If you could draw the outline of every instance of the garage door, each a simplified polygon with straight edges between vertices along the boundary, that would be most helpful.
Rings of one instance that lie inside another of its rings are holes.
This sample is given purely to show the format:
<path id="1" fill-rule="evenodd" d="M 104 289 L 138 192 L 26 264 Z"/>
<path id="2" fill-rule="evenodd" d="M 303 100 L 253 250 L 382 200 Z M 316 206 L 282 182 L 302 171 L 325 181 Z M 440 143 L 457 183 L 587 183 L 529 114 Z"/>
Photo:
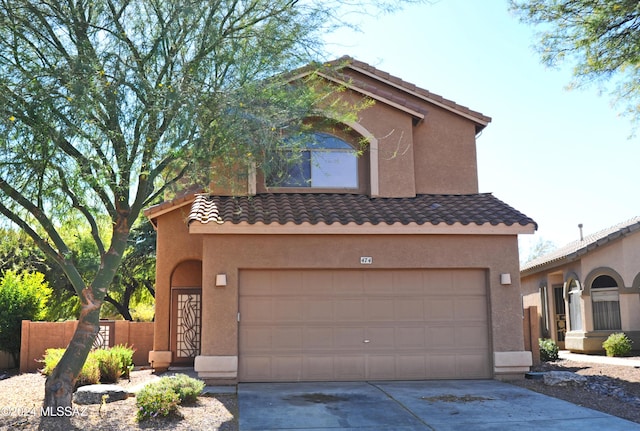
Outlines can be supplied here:
<path id="1" fill-rule="evenodd" d="M 240 317 L 239 372 L 241 381 L 294 381 L 483 378 L 491 377 L 488 319 L 485 271 L 479 270 L 241 270 L 240 275 Z"/>

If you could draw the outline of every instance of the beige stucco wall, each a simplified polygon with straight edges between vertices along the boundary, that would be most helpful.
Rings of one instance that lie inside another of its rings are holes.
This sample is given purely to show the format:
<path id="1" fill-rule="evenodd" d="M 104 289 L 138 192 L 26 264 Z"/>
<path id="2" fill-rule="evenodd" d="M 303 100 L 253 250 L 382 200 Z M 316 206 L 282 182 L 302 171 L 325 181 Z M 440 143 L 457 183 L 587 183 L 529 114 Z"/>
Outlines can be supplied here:
<path id="1" fill-rule="evenodd" d="M 592 252 L 585 255 L 582 259 L 582 269 L 585 277 L 594 269 L 600 267 L 609 267 L 615 270 L 622 277 L 625 287 L 631 287 L 634 279 L 640 271 L 640 235 L 631 235 L 608 245 L 597 249 Z"/>
<path id="2" fill-rule="evenodd" d="M 408 126 L 388 116 L 388 110 L 396 110 L 396 115 L 411 118 L 409 114 L 377 102 L 373 107 L 361 114 L 363 124 L 384 125 L 383 129 L 375 129 L 374 137 L 385 138 L 386 147 L 380 153 L 381 165 L 397 150 L 403 151 L 410 148 L 405 144 L 411 135 L 411 159 L 415 165 L 410 170 L 414 175 L 415 193 L 419 194 L 478 193 L 478 184 L 476 143 L 476 126 L 472 121 L 441 107 L 415 96 L 406 93 L 401 96 L 425 113 L 423 121 L 416 121 L 416 125 L 411 127 L 411 134 L 407 133 Z M 349 70 L 354 77 L 390 92 L 398 92 L 394 87 Z M 393 188 L 394 179 L 380 175 L 381 182 L 388 182 L 385 186 L 396 192 Z M 406 196 L 408 191 L 401 192 L 398 196 Z M 403 162 L 395 160 L 398 165 Z"/>
<path id="3" fill-rule="evenodd" d="M 156 267 L 155 326 L 153 349 L 157 351 L 169 351 L 169 334 L 170 300 L 170 285 L 173 272 L 181 262 L 202 260 L 202 240 L 200 236 L 189 235 L 185 221 L 191 206 L 187 205 L 159 217 L 155 221 L 158 229 Z M 189 284 L 189 280 L 181 280 L 182 277 L 178 277 L 177 282 L 182 285 Z"/>
<path id="4" fill-rule="evenodd" d="M 414 141 L 412 119 L 409 115 L 394 108 L 377 102 L 375 105 L 360 113 L 359 123 L 375 137 L 378 141 L 377 157 L 378 161 L 378 173 L 379 197 L 412 197 L 416 195 L 415 185 L 414 162 Z"/>
<path id="5" fill-rule="evenodd" d="M 367 165 L 376 164 L 374 168 L 360 167 L 365 175 L 360 178 L 361 185 L 358 192 L 371 193 L 369 171 L 378 187 L 378 197 L 412 197 L 418 194 L 465 194 L 478 192 L 476 141 L 476 124 L 470 120 L 448 110 L 417 97 L 404 93 L 371 78 L 358 75 L 357 78 L 377 87 L 399 94 L 424 114 L 424 119 L 417 118 L 397 105 L 388 104 L 380 100 L 358 113 L 358 133 L 354 139 L 348 139 L 357 147 L 359 137 L 373 136 L 376 140 L 377 146 L 372 153 L 365 153 L 362 157 Z M 210 191 L 215 194 L 248 194 L 253 187 L 246 181 L 256 181 L 253 189 L 264 193 L 264 180 L 259 171 L 255 178 L 247 174 L 247 168 L 222 167 L 214 163 L 211 170 L 215 173 L 210 184 Z M 352 89 L 338 95 L 350 103 L 359 103 L 364 96 Z M 303 189 L 295 191 L 308 192 L 312 190 Z"/>
<path id="6" fill-rule="evenodd" d="M 238 269 L 250 268 L 359 268 L 363 270 L 381 268 L 482 268 L 488 270 L 491 325 L 493 329 L 492 340 L 494 351 L 519 351 L 523 350 L 519 283 L 517 275 L 517 241 L 515 236 L 414 235 L 374 235 L 365 237 L 348 235 L 209 235 L 202 239 L 203 279 L 203 303 L 202 354 L 206 356 L 237 356 L 238 328 L 237 318 L 238 306 Z M 163 225 L 171 238 L 162 239 L 173 246 L 170 254 L 162 256 L 158 263 L 159 271 L 156 302 L 163 305 L 156 319 L 156 334 L 154 347 L 159 350 L 168 348 L 168 326 L 169 278 L 174 267 L 184 260 L 179 251 L 190 254 L 192 258 L 198 259 L 197 239 L 183 241 L 179 226 L 181 219 L 175 215 L 167 215 Z M 227 287 L 215 287 L 215 276 L 222 273 L 227 275 Z M 500 273 L 511 273 L 513 285 L 505 286 L 500 284 Z M 372 256 L 374 264 L 364 269 L 359 262 L 360 256 Z"/>
<path id="7" fill-rule="evenodd" d="M 414 133 L 415 137 L 416 183 L 416 190 L 418 194 L 478 193 L 478 183 L 475 132 L 475 127 L 473 123 L 441 108 L 429 107 L 429 112 L 424 122 L 417 126 Z"/>

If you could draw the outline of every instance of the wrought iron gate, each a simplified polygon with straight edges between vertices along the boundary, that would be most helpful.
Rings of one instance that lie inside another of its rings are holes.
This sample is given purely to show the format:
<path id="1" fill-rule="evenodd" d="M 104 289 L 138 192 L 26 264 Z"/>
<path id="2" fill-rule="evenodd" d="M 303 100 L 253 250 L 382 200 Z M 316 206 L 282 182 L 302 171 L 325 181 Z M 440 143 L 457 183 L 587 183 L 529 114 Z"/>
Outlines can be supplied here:
<path id="1" fill-rule="evenodd" d="M 200 354 L 201 340 L 201 316 L 202 310 L 201 289 L 175 289 L 172 293 L 172 349 L 174 353 L 174 363 L 192 363 L 194 357 Z"/>

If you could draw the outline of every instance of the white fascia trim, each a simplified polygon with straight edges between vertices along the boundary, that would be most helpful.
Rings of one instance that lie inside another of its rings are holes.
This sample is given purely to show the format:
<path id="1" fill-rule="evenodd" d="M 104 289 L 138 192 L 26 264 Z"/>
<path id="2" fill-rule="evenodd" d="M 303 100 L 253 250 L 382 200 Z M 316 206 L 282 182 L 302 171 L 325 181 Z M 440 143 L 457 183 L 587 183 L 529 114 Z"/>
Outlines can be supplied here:
<path id="1" fill-rule="evenodd" d="M 337 234 L 346 235 L 350 234 L 357 235 L 412 235 L 427 234 L 432 235 L 436 234 L 449 235 L 506 235 L 533 234 L 536 227 L 532 224 L 525 225 L 515 224 L 509 226 L 504 224 L 496 225 L 487 224 L 481 225 L 472 224 L 466 225 L 455 223 L 451 225 L 443 223 L 437 225 L 429 224 L 419 225 L 415 223 L 405 224 L 398 223 L 390 225 L 384 224 L 375 225 L 367 223 L 361 225 L 354 223 L 345 225 L 338 223 L 331 224 L 291 223 L 283 224 L 273 223 L 269 224 L 261 223 L 250 224 L 246 222 L 236 224 L 230 223 L 218 223 L 214 222 L 204 223 L 194 221 L 189 224 L 189 234 L 237 234 L 272 235 L 293 234 L 316 235 Z"/>

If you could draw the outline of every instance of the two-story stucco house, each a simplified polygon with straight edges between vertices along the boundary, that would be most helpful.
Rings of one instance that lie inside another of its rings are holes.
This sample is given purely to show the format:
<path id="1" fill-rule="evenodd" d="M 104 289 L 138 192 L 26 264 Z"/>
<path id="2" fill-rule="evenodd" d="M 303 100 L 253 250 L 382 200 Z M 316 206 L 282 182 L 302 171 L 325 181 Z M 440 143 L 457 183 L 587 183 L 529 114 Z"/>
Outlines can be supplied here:
<path id="1" fill-rule="evenodd" d="M 375 101 L 346 132 L 320 130 L 300 161 L 282 182 L 273 184 L 259 172 L 244 176 L 245 185 L 231 196 L 213 183 L 209 193 L 184 196 L 146 210 L 158 231 L 155 337 L 149 360 L 155 368 L 192 363 L 201 378 L 210 381 L 288 381 L 491 378 L 529 371 L 531 352 L 524 351 L 517 234 L 534 233 L 536 223 L 490 194 L 478 192 L 476 137 L 490 123 L 490 118 L 356 60 L 343 57 L 339 73 L 325 78 L 348 86 L 344 96 L 367 96 Z M 362 137 L 369 142 L 362 156 L 355 154 Z"/>

